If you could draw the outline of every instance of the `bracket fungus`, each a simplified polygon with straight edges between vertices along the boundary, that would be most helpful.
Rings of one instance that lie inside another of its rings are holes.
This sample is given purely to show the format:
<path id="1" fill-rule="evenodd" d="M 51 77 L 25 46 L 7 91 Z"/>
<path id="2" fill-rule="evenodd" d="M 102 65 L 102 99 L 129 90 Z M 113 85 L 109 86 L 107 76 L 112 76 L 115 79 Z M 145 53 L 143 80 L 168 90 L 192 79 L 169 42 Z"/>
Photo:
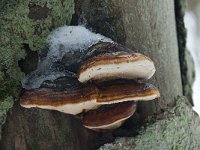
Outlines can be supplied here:
<path id="1" fill-rule="evenodd" d="M 118 78 L 127 79 L 146 79 L 146 80 L 152 77 L 155 72 L 155 67 L 153 62 L 150 58 L 139 53 L 136 53 L 119 44 L 106 42 L 101 42 L 91 47 L 91 53 L 89 50 L 89 56 L 86 57 L 86 59 L 81 65 L 78 71 L 78 79 L 79 81 L 84 83 L 90 80 L 103 80 L 120 79 Z"/>
<path id="2" fill-rule="evenodd" d="M 130 101 L 145 101 L 154 99 L 160 96 L 159 92 L 156 87 L 151 84 L 141 83 L 132 82 L 127 80 L 128 81 L 124 81 L 116 82 L 118 81 L 107 83 L 102 83 L 99 85 L 92 84 L 88 84 L 84 86 L 78 86 L 71 89 L 67 91 L 58 91 L 48 90 L 44 88 L 25 91 L 21 98 L 20 102 L 21 106 L 26 107 L 24 108 L 39 107 L 37 108 L 56 110 L 64 113 L 71 114 L 75 115 L 93 109 L 95 109 L 102 105 L 109 104 L 113 104 L 121 102 Z"/>
<path id="3" fill-rule="evenodd" d="M 43 109 L 55 110 L 72 115 L 83 114 L 82 121 L 84 127 L 97 131 L 102 131 L 115 129 L 121 126 L 123 122 L 135 113 L 136 109 L 136 101 L 148 101 L 160 97 L 160 94 L 157 88 L 153 85 L 148 83 L 144 83 L 147 79 L 151 78 L 155 72 L 155 67 L 153 61 L 148 57 L 138 53 L 136 53 L 129 49 L 123 46 L 103 37 L 104 41 L 101 41 L 99 35 L 95 35 L 92 45 L 85 44 L 89 46 L 86 49 L 83 42 L 81 46 L 84 46 L 84 50 L 79 53 L 77 60 L 76 69 L 73 68 L 74 63 L 76 59 L 76 55 L 69 50 L 70 56 L 74 54 L 73 61 L 68 60 L 64 74 L 56 75 L 57 79 L 52 75 L 54 80 L 49 80 L 50 76 L 49 75 L 45 81 L 43 78 L 38 82 L 44 81 L 41 85 L 27 86 L 28 83 L 34 83 L 35 78 L 31 76 L 36 75 L 40 77 L 43 76 L 43 72 L 47 75 L 51 70 L 45 71 L 47 62 L 52 57 L 47 57 L 38 70 L 29 76 L 24 84 L 27 89 L 20 98 L 20 104 L 22 107 L 29 108 L 35 107 Z M 65 60 L 63 53 L 65 51 L 67 55 L 68 50 L 65 50 L 61 52 L 62 54 L 62 58 L 59 54 L 55 61 L 50 61 L 50 68 L 56 64 L 56 74 L 59 70 L 59 61 L 57 58 Z M 73 28 L 66 27 L 69 37 Z M 66 75 L 73 70 L 75 70 L 73 74 L 78 74 L 76 75 Z M 72 49 L 74 44 L 72 43 L 69 49 Z M 74 32 L 74 41 L 77 41 Z M 28 87 L 36 87 L 36 89 L 32 89 Z M 137 82 L 142 79 L 143 83 Z M 63 46 L 67 44 L 59 43 Z M 61 46 L 52 46 L 56 48 Z M 54 51 L 49 50 L 53 54 Z M 68 68 L 72 68 L 72 70 L 68 69 Z M 88 82 L 90 81 L 96 81 L 94 82 Z"/>
<path id="4" fill-rule="evenodd" d="M 82 88 L 78 89 L 68 92 L 64 92 L 50 91 L 43 89 L 26 91 L 21 98 L 21 99 L 20 103 L 22 107 L 29 108 L 36 107 L 44 109 L 56 110 L 64 113 L 71 114 L 75 115 L 85 111 L 97 108 L 97 107 L 101 105 L 96 103 L 96 93 L 93 87 L 89 87 L 85 88 Z"/>
<path id="5" fill-rule="evenodd" d="M 134 102 L 126 102 L 122 103 L 118 103 L 114 105 L 111 106 L 113 107 L 109 107 L 104 109 L 100 108 L 96 110 L 90 111 L 85 113 L 82 120 L 84 126 L 87 128 L 97 131 L 112 130 L 117 128 L 121 126 L 125 120 L 132 116 L 135 113 L 136 109 L 136 103 Z"/>

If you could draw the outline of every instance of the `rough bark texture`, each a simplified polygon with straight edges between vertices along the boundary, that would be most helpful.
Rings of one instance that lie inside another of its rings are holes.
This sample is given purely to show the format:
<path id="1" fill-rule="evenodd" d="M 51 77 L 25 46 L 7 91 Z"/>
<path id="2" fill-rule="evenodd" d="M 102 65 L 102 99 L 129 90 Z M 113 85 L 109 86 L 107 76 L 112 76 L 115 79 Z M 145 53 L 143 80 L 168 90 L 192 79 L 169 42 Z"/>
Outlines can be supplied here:
<path id="1" fill-rule="evenodd" d="M 178 55 L 178 49 L 175 20 L 174 7 L 174 0 L 168 0 L 166 1 L 160 0 L 100 0 L 76 0 L 76 13 L 73 19 L 73 24 L 77 24 L 77 21 L 84 24 L 89 28 L 113 39 L 114 40 L 127 46 L 127 47 L 151 57 L 154 60 L 157 70 L 156 74 L 150 82 L 152 82 L 157 86 L 161 93 L 161 98 L 157 101 L 141 103 L 138 112 L 140 114 L 133 117 L 120 129 L 114 132 L 102 133 L 96 133 L 83 128 L 79 120 L 57 112 L 36 109 L 28 110 L 21 108 L 17 102 L 9 113 L 6 123 L 3 129 L 2 142 L 1 140 L 0 148 L 4 150 L 20 149 L 24 150 L 37 149 L 50 149 L 48 150 L 60 149 L 75 150 L 94 149 L 106 142 L 113 140 L 113 137 L 125 135 L 133 136 L 135 133 L 133 128 L 134 124 L 139 124 L 133 121 L 137 118 L 142 118 L 141 120 L 145 119 L 149 115 L 160 112 L 160 110 L 170 105 L 174 105 L 175 99 L 178 95 L 182 95 L 182 88 Z M 34 10 L 40 10 L 40 8 L 36 8 Z"/>
<path id="2" fill-rule="evenodd" d="M 84 150 L 93 149 L 102 145 L 106 142 L 110 142 L 114 139 L 111 133 L 100 134 L 96 134 L 96 132 L 87 129 L 83 127 L 79 119 L 59 112 L 54 111 L 50 111 L 38 109 L 33 109 L 29 110 L 22 108 L 17 102 L 11 111 L 9 112 L 5 126 L 3 131 L 1 144 L 0 149 L 5 150 L 47 150 Z"/>

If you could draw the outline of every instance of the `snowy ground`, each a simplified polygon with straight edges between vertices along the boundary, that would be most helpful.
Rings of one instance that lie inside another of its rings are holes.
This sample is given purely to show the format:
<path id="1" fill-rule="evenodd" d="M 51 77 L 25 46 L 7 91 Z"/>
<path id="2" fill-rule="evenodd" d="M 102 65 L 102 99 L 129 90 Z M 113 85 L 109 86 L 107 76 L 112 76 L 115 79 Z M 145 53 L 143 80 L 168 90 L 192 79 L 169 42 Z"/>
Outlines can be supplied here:
<path id="1" fill-rule="evenodd" d="M 200 116 L 200 30 L 199 32 L 200 27 L 198 25 L 198 19 L 196 15 L 192 12 L 191 11 L 187 11 L 184 19 L 185 25 L 187 29 L 187 47 L 191 54 L 194 60 L 195 66 L 196 75 L 195 80 L 193 87 L 193 97 L 194 105 L 194 109 Z"/>

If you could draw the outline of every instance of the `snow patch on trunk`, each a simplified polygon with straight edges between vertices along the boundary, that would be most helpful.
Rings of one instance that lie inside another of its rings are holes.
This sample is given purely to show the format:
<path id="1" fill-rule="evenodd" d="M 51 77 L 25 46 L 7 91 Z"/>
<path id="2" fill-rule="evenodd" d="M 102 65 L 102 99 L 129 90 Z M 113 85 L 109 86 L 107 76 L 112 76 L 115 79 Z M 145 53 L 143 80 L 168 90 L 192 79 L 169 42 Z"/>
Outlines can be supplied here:
<path id="1" fill-rule="evenodd" d="M 45 58 L 39 58 L 37 69 L 25 77 L 25 78 L 22 82 L 22 87 L 26 89 L 30 89 L 39 88 L 42 83 L 46 80 L 50 80 L 52 81 L 59 77 L 68 76 L 76 76 L 76 74 L 69 71 L 63 66 L 59 63 L 63 57 L 63 56 L 69 52 L 73 53 L 77 51 L 82 52 L 86 50 L 91 46 L 101 41 L 106 42 L 112 42 L 112 40 L 102 35 L 94 33 L 82 26 L 64 26 L 55 30 L 48 36 L 47 41 L 46 41 L 49 48 L 47 54 Z"/>

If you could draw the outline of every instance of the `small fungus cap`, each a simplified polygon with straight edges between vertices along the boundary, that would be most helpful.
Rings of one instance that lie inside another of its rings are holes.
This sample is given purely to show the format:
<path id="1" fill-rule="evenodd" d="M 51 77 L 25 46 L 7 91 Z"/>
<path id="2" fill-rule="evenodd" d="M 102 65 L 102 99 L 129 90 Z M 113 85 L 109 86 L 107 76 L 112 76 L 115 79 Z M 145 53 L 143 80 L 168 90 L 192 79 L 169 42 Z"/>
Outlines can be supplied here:
<path id="1" fill-rule="evenodd" d="M 101 130 L 110 130 L 115 129 L 122 125 L 124 121 L 134 114 L 136 110 L 136 103 L 134 102 L 126 102 L 122 103 L 119 103 L 112 106 L 104 109 L 100 107 L 99 109 L 87 112 L 88 113 L 85 113 L 82 121 L 84 126 L 87 128 L 98 131 Z M 103 105 L 102 107 L 104 107 Z"/>

